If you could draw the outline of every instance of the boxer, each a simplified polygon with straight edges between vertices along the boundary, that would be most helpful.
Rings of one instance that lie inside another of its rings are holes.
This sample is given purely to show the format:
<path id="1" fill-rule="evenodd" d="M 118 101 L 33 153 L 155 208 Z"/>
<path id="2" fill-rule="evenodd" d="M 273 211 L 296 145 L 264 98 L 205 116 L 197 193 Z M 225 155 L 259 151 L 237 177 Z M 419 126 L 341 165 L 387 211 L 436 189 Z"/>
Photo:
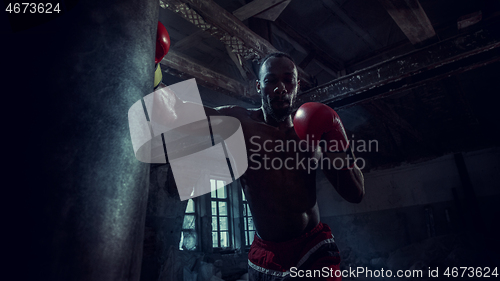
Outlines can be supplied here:
<path id="1" fill-rule="evenodd" d="M 329 226 L 321 222 L 317 201 L 316 186 L 316 169 L 309 169 L 306 164 L 337 159 L 345 160 L 355 158 L 348 146 L 348 140 L 339 117 L 330 107 L 319 103 L 305 103 L 295 113 L 293 110 L 300 83 L 298 79 L 297 68 L 291 57 L 283 53 L 272 53 L 262 60 L 256 87 L 262 99 L 262 107 L 254 109 L 248 109 L 237 106 L 224 106 L 213 109 L 205 107 L 206 115 L 223 115 L 235 117 L 241 122 L 249 160 L 249 168 L 239 179 L 251 210 L 256 230 L 256 234 L 249 252 L 249 280 L 300 280 L 299 275 L 307 279 L 308 269 L 323 273 L 314 280 L 340 280 L 332 273 L 339 268 L 340 256 Z M 324 165 L 322 170 L 333 187 L 345 200 L 355 203 L 360 202 L 364 195 L 364 185 L 363 176 L 359 168 L 352 162 L 341 167 L 330 165 Z M 175 104 L 179 105 L 183 102 L 178 100 Z"/>

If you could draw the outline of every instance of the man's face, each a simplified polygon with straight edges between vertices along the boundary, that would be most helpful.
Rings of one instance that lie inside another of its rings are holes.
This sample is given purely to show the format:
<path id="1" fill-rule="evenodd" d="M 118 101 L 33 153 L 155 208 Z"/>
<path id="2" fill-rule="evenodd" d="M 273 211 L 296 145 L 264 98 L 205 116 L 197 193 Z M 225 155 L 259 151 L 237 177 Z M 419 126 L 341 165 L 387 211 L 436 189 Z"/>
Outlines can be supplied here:
<path id="1" fill-rule="evenodd" d="M 265 112 L 279 122 L 283 121 L 288 116 L 291 114 L 296 98 L 300 83 L 297 78 L 297 70 L 293 62 L 289 59 L 285 57 L 275 57 L 268 59 L 260 69 L 259 78 L 257 82 L 257 90 L 261 93 L 263 108 Z"/>

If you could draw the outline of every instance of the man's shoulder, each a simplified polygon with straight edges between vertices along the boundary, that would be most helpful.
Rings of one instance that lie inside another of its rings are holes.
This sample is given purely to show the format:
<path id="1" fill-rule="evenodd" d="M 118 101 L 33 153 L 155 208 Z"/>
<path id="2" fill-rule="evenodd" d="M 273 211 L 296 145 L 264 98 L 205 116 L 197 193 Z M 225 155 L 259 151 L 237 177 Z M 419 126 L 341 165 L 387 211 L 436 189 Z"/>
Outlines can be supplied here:
<path id="1" fill-rule="evenodd" d="M 215 109 L 219 114 L 239 118 L 246 117 L 250 117 L 261 109 L 257 108 L 245 108 L 240 106 L 234 105 L 230 105 L 228 106 L 224 106 L 216 107 Z"/>

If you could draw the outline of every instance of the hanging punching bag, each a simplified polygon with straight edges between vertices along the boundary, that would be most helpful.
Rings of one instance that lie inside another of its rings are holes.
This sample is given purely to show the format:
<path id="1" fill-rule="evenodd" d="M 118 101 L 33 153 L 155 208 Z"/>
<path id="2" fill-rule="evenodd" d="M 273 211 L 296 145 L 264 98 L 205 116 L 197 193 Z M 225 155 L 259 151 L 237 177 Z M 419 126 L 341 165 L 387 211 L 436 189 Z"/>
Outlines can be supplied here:
<path id="1" fill-rule="evenodd" d="M 69 12 L 42 27 L 16 36 L 24 56 L 18 63 L 28 63 L 25 83 L 17 87 L 25 89 L 17 100 L 22 103 L 23 115 L 30 121 L 24 123 L 22 130 L 30 140 L 25 152 L 30 157 L 23 159 L 29 173 L 26 178 L 29 201 L 24 198 L 15 201 L 28 209 L 24 217 L 29 224 L 23 232 L 28 232 L 31 252 L 24 256 L 23 266 L 33 279 L 57 281 L 80 280 L 92 281 L 101 280 L 139 280 L 150 164 L 140 162 L 135 158 L 128 126 L 128 110 L 135 102 L 153 91 L 154 62 L 159 1 L 150 0 L 132 1 L 91 0 L 80 2 Z"/>

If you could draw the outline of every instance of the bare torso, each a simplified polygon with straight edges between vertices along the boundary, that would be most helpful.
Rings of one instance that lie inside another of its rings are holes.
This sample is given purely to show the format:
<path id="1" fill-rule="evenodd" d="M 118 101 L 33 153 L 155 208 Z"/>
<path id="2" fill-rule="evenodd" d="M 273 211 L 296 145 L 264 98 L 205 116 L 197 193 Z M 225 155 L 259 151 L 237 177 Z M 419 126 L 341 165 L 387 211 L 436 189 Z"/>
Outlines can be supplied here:
<path id="1" fill-rule="evenodd" d="M 270 125 L 265 119 L 263 109 L 247 109 L 235 106 L 230 106 L 215 109 L 204 106 L 206 116 L 222 115 L 235 117 L 240 121 L 245 139 L 249 168 L 240 178 L 243 190 L 250 206 L 255 226 L 260 237 L 265 240 L 274 242 L 285 241 L 295 238 L 314 228 L 319 222 L 320 217 L 316 197 L 316 170 L 308 170 L 308 160 L 318 161 L 321 154 L 320 150 L 312 151 L 306 147 L 294 147 L 293 145 L 279 149 L 278 142 L 284 143 L 291 142 L 298 144 L 300 140 L 294 130 L 292 120 L 293 114 L 288 117 L 288 121 L 279 123 L 275 126 Z M 352 203 L 359 203 L 364 195 L 364 186 L 362 173 L 358 167 L 340 173 L 335 169 L 328 169 L 325 174 L 330 183 L 336 183 L 334 187 L 343 198 Z M 167 111 L 180 112 L 191 112 L 199 109 L 199 105 L 191 107 L 190 103 L 183 102 L 174 95 L 166 101 Z"/>
<path id="2" fill-rule="evenodd" d="M 249 168 L 240 179 L 242 187 L 251 209 L 255 226 L 260 237 L 268 241 L 285 241 L 299 236 L 315 227 L 319 222 L 319 213 L 316 199 L 315 170 L 307 171 L 308 159 L 318 159 L 318 153 L 307 149 L 303 146 L 294 148 L 292 141 L 298 145 L 300 140 L 292 127 L 283 128 L 271 126 L 265 123 L 261 109 L 249 110 L 238 107 L 222 109 L 219 113 L 239 119 L 242 125 L 249 161 Z M 288 151 L 286 146 L 280 148 L 275 145 L 280 141 L 288 145 Z"/>

